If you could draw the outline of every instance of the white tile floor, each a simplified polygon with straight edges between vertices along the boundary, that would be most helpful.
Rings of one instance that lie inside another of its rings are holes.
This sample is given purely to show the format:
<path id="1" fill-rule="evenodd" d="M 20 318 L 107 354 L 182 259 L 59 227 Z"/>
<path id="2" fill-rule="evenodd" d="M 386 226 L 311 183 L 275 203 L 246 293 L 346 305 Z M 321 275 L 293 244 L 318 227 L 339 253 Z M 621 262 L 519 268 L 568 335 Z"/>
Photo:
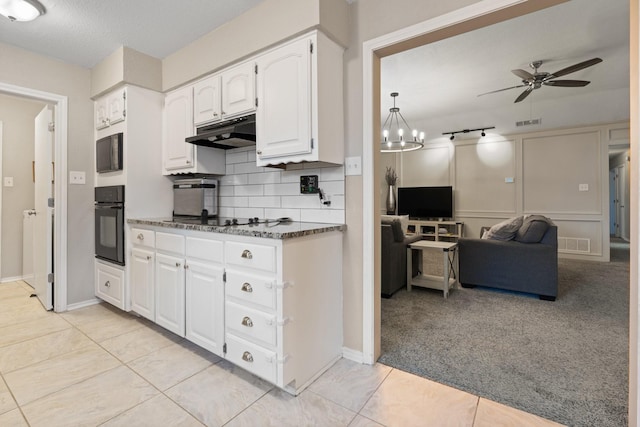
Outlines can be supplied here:
<path id="1" fill-rule="evenodd" d="M 28 297 L 32 289 L 22 282 L 0 284 L 0 426 L 215 426 L 451 426 L 495 427 L 500 426 L 557 426 L 557 424 L 479 397 L 379 364 L 372 366 L 358 364 L 344 359 L 340 360 L 298 397 L 293 397 L 235 366 L 148 322 L 103 304 L 61 314 L 44 311 L 37 299 Z"/>

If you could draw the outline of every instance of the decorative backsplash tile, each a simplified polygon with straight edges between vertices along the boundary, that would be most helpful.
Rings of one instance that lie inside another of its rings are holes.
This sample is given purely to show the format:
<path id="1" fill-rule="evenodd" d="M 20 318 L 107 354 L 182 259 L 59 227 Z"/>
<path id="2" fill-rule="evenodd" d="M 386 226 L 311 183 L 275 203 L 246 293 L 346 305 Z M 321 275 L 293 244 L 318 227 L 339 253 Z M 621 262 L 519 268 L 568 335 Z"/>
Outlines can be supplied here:
<path id="1" fill-rule="evenodd" d="M 309 164 L 294 166 L 294 170 L 281 170 L 277 168 L 256 167 L 255 147 L 226 150 L 226 175 L 219 178 L 220 182 L 219 197 L 219 216 L 272 218 L 289 217 L 296 221 L 345 224 L 344 175 L 343 166 L 317 168 Z M 300 179 L 301 175 L 318 175 L 320 188 L 331 205 L 327 206 L 322 204 L 318 194 L 300 194 Z"/>

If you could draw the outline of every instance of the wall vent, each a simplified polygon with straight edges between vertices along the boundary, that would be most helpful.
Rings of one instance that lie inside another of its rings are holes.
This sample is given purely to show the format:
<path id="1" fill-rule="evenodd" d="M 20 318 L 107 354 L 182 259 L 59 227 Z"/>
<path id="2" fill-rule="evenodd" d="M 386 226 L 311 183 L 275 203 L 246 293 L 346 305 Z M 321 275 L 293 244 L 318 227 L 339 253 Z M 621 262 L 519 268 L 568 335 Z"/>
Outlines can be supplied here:
<path id="1" fill-rule="evenodd" d="M 522 121 L 517 121 L 515 125 L 519 127 L 524 126 L 537 125 L 541 124 L 541 118 L 537 118 L 537 119 L 526 120 Z"/>
<path id="2" fill-rule="evenodd" d="M 590 238 L 558 237 L 558 251 L 565 253 L 573 253 L 588 254 L 591 252 L 590 245 Z"/>

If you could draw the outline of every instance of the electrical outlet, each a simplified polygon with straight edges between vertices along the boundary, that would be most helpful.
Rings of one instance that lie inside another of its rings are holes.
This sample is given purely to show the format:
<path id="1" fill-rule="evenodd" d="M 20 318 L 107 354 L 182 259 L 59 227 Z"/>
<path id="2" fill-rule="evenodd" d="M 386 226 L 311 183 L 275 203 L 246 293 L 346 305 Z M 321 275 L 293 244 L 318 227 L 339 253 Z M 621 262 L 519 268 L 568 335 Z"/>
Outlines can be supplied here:
<path id="1" fill-rule="evenodd" d="M 80 185 L 86 183 L 86 175 L 84 171 L 70 171 L 69 174 L 69 178 L 70 184 Z"/>
<path id="2" fill-rule="evenodd" d="M 589 185 L 587 184 L 579 184 L 579 190 L 580 192 L 584 192 L 589 191 Z"/>
<path id="3" fill-rule="evenodd" d="M 13 177 L 4 177 L 4 186 L 7 187 L 13 187 L 14 183 L 13 182 Z"/>
<path id="4" fill-rule="evenodd" d="M 349 157 L 345 158 L 345 175 L 361 175 L 362 173 L 361 156 L 357 156 L 355 157 Z"/>

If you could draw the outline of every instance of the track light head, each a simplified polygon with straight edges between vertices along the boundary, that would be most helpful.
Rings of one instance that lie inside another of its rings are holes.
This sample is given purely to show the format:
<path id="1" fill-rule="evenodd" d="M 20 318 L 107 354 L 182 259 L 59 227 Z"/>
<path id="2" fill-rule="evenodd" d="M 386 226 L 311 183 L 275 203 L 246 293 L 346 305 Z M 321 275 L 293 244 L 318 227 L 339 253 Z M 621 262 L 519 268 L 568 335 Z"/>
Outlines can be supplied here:
<path id="1" fill-rule="evenodd" d="M 450 137 L 450 140 L 453 141 L 455 137 L 456 136 L 452 133 Z"/>
<path id="2" fill-rule="evenodd" d="M 483 137 L 487 136 L 486 135 L 485 131 L 483 130 L 482 129 L 481 136 Z"/>

